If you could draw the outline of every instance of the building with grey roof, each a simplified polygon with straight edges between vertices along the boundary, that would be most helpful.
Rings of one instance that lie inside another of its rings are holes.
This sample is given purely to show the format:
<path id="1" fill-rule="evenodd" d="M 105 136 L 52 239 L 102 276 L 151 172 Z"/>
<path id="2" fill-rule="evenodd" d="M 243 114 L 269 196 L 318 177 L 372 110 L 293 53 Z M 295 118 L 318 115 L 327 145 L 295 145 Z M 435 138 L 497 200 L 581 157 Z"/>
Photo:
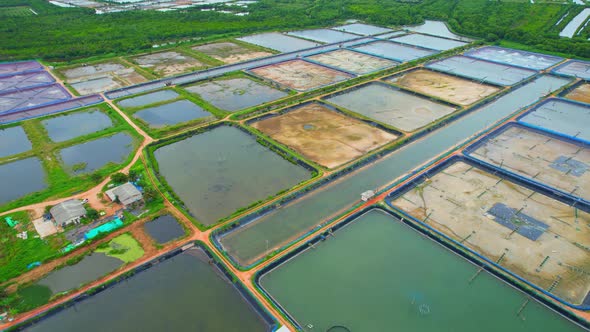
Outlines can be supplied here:
<path id="1" fill-rule="evenodd" d="M 116 201 L 120 202 L 123 206 L 128 207 L 135 204 L 143 202 L 143 195 L 132 183 L 128 182 L 124 184 L 106 191 L 105 193 L 112 201 Z"/>
<path id="2" fill-rule="evenodd" d="M 56 224 L 63 227 L 73 223 L 79 223 L 82 217 L 86 215 L 86 210 L 84 207 L 84 203 L 82 200 L 72 199 L 60 203 L 56 205 L 50 209 L 50 213 L 54 220 Z"/>

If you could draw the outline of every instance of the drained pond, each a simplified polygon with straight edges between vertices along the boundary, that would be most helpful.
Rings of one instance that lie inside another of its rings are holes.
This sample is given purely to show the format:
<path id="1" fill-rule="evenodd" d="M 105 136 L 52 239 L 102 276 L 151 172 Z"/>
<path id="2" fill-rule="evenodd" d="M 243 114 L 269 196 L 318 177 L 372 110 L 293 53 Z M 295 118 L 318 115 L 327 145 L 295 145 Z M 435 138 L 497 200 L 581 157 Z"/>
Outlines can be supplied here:
<path id="1" fill-rule="evenodd" d="M 222 331 L 227 332 L 250 331 L 270 331 L 268 324 L 216 267 L 210 264 L 208 256 L 200 249 L 193 248 L 157 264 L 125 281 L 115 285 L 29 327 L 28 331 L 158 331 Z"/>
<path id="2" fill-rule="evenodd" d="M 287 161 L 279 155 L 258 143 L 254 137 L 235 127 L 222 126 L 214 129 L 159 148 L 154 153 L 160 172 L 172 189 L 181 199 L 191 214 L 200 222 L 206 225 L 210 225 L 234 212 L 255 202 L 266 198 L 310 178 L 310 172 L 305 168 Z"/>
<path id="3" fill-rule="evenodd" d="M 527 296 L 518 292 L 485 272 L 473 277 L 478 272 L 478 268 L 422 236 L 395 218 L 379 210 L 371 210 L 336 232 L 335 236 L 314 245 L 315 249 L 309 249 L 263 276 L 260 281 L 263 288 L 297 321 L 304 331 L 326 331 L 335 326 L 345 327 L 350 331 L 451 331 L 456 332 L 535 331 L 580 331 L 578 327 L 533 301 L 518 313 Z"/>

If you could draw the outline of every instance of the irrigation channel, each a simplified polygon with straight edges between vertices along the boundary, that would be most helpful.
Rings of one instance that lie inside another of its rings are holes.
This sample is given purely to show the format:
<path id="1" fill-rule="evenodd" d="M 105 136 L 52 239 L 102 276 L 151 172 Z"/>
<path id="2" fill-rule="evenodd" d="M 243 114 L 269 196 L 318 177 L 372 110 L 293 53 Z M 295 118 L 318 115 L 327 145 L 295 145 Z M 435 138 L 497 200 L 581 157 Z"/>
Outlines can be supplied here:
<path id="1" fill-rule="evenodd" d="M 473 112 L 420 139 L 366 167 L 312 191 L 288 204 L 265 213 L 239 228 L 218 235 L 216 241 L 230 256 L 237 265 L 244 267 L 252 266 L 270 253 L 280 249 L 314 229 L 331 217 L 357 202 L 361 191 L 378 188 L 401 176 L 493 124 L 509 116 L 515 112 L 534 103 L 547 94 L 568 84 L 571 80 L 553 76 L 540 76 Z"/>

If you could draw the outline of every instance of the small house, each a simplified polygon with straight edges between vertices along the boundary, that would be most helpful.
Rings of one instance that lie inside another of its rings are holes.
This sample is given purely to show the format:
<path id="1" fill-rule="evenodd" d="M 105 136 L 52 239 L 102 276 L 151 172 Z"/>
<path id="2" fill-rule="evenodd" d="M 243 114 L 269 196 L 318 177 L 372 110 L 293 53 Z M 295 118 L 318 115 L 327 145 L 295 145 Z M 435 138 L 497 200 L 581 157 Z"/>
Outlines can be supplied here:
<path id="1" fill-rule="evenodd" d="M 84 203 L 82 200 L 72 199 L 60 203 L 56 205 L 50 209 L 50 213 L 54 220 L 56 225 L 59 225 L 63 227 L 73 223 L 79 223 L 82 217 L 86 216 L 86 210 L 84 207 Z"/>
<path id="2" fill-rule="evenodd" d="M 143 195 L 132 183 L 128 182 L 124 184 L 108 190 L 105 193 L 111 201 L 121 203 L 125 208 L 134 206 L 143 203 Z"/>

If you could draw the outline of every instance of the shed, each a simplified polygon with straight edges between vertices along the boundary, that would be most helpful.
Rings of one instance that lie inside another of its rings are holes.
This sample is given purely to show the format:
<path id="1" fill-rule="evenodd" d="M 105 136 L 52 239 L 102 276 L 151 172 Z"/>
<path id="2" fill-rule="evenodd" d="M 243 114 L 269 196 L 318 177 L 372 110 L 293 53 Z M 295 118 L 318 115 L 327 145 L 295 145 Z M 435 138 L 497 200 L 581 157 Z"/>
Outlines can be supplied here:
<path id="1" fill-rule="evenodd" d="M 375 193 L 373 190 L 367 190 L 361 194 L 361 200 L 366 202 L 372 198 L 374 197 Z"/>
<path id="2" fill-rule="evenodd" d="M 105 194 L 113 201 L 118 200 L 123 206 L 127 207 L 139 202 L 143 201 L 143 195 L 132 183 L 128 182 L 124 184 L 106 191 Z"/>
<path id="3" fill-rule="evenodd" d="M 86 209 L 84 208 L 84 204 L 82 200 L 72 199 L 60 203 L 51 208 L 50 211 L 51 216 L 53 217 L 57 225 L 65 226 L 74 223 L 78 223 L 82 217 L 86 215 Z"/>

